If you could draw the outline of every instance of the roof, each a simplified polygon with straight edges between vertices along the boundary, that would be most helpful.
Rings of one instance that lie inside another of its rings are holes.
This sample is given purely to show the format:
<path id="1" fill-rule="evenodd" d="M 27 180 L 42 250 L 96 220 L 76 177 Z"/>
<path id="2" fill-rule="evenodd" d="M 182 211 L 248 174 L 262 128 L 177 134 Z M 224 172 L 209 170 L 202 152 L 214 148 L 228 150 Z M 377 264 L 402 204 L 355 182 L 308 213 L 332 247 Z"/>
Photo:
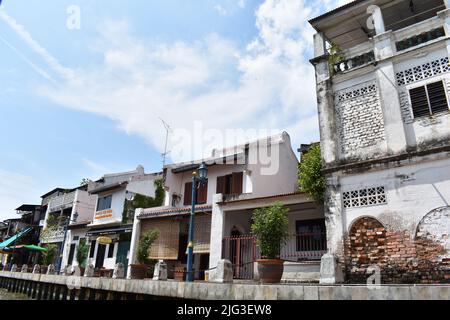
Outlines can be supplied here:
<path id="1" fill-rule="evenodd" d="M 334 9 L 316 17 L 309 20 L 310 25 L 311 24 L 325 18 L 335 14 L 339 12 L 349 8 L 353 6 L 364 2 L 365 2 L 370 0 L 354 0 L 344 5 Z"/>
<path id="2" fill-rule="evenodd" d="M 268 143 L 268 145 L 285 143 L 288 140 L 290 140 L 289 136 L 287 132 L 281 132 L 281 133 L 274 135 L 250 141 L 244 143 L 221 149 L 214 149 L 211 157 L 196 160 L 165 165 L 164 168 L 170 168 L 173 173 L 178 173 L 197 169 L 200 164 L 204 162 L 209 166 L 219 164 L 236 164 L 236 161 L 241 157 L 245 156 L 245 150 L 251 146 L 258 145 L 262 143 Z"/>
<path id="3" fill-rule="evenodd" d="M 24 204 L 14 210 L 19 211 L 33 211 L 37 208 L 42 206 L 39 205 Z"/>
<path id="4" fill-rule="evenodd" d="M 54 189 L 48 192 L 41 196 L 41 198 L 44 198 L 58 191 L 64 192 L 64 191 L 68 189 L 66 189 L 58 187 L 59 188 L 54 188 Z"/>
<path id="5" fill-rule="evenodd" d="M 244 198 L 240 197 L 234 198 L 236 199 L 225 200 L 219 203 L 220 204 L 234 203 L 250 201 L 259 200 L 272 199 L 280 199 L 288 197 L 300 195 L 304 196 L 307 194 L 306 193 L 299 191 L 295 191 L 295 192 L 279 194 L 267 196 L 257 197 L 250 197 Z"/>
<path id="6" fill-rule="evenodd" d="M 123 188 L 127 186 L 128 182 L 126 181 L 122 182 L 120 182 L 111 184 L 94 189 L 88 192 L 91 194 L 96 194 L 120 188 Z"/>
<path id="7" fill-rule="evenodd" d="M 138 219 L 153 218 L 159 217 L 174 216 L 190 214 L 191 210 L 191 206 L 187 206 L 183 207 L 161 207 L 144 209 L 144 212 L 137 216 Z M 207 205 L 197 205 L 195 208 L 196 212 L 208 212 L 212 210 L 212 205 L 205 204 Z"/>
<path id="8" fill-rule="evenodd" d="M 74 191 L 77 190 L 87 190 L 88 186 L 87 185 L 83 185 L 73 188 L 64 188 L 58 187 L 52 190 L 41 196 L 41 198 L 44 198 L 54 193 L 59 191 L 61 192 L 65 192 L 69 193 Z"/>

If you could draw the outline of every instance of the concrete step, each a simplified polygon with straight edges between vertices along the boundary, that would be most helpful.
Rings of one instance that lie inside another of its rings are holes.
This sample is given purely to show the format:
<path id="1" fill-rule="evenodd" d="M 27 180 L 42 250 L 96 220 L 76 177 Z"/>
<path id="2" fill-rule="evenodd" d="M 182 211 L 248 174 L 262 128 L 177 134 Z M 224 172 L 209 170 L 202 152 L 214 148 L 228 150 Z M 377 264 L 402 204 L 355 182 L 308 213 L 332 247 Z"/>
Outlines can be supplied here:
<path id="1" fill-rule="evenodd" d="M 284 270 L 281 282 L 284 283 L 318 283 L 320 279 L 320 261 L 312 261 L 292 262 L 286 261 L 284 264 Z"/>

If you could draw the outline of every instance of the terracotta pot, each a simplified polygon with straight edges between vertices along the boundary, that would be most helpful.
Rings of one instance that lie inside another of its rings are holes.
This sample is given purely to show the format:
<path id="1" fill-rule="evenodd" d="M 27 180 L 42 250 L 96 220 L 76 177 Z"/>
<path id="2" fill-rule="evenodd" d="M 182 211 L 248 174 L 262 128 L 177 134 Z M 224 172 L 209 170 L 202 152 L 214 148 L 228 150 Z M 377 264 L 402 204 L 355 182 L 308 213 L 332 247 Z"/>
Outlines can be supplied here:
<path id="1" fill-rule="evenodd" d="M 285 262 L 283 260 L 275 259 L 257 259 L 258 265 L 258 270 L 261 283 L 280 283 L 283 273 L 284 267 L 283 263 Z"/>
<path id="2" fill-rule="evenodd" d="M 144 279 L 146 275 L 147 267 L 146 265 L 142 264 L 131 264 L 130 267 L 130 275 L 131 279 Z"/>

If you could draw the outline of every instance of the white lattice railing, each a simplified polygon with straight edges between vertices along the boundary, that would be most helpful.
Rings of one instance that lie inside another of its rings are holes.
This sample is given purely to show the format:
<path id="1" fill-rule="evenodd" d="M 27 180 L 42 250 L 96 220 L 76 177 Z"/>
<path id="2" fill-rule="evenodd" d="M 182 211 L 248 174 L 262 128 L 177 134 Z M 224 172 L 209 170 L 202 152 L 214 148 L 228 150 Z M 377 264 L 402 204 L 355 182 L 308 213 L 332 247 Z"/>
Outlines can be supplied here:
<path id="1" fill-rule="evenodd" d="M 50 200 L 49 204 L 49 208 L 50 212 L 58 210 L 64 208 L 64 207 L 72 205 L 75 199 L 75 195 L 76 191 L 73 192 L 64 194 L 60 196 L 54 198 Z"/>

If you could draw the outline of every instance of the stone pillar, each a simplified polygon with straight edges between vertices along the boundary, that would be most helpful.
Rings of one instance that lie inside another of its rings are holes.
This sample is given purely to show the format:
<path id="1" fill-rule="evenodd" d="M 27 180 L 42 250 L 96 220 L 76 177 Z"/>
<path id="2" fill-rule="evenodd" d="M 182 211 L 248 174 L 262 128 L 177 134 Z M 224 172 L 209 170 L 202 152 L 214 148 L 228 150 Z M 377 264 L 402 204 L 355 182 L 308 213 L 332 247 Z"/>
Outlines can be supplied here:
<path id="1" fill-rule="evenodd" d="M 130 247 L 130 253 L 129 260 L 127 268 L 127 279 L 131 279 L 131 264 L 136 264 L 137 260 L 136 261 L 136 256 L 137 248 L 141 232 L 141 221 L 138 219 L 139 215 L 143 213 L 144 209 L 140 208 L 139 208 L 135 210 L 135 213 L 133 225 L 132 235 Z"/>
<path id="2" fill-rule="evenodd" d="M 320 278 L 320 284 L 335 284 L 344 282 L 344 277 L 341 266 L 338 261 L 338 257 L 332 254 L 328 253 L 321 257 Z"/>
<path id="3" fill-rule="evenodd" d="M 94 265 L 92 264 L 88 264 L 85 269 L 84 276 L 85 277 L 93 277 L 94 275 Z"/>
<path id="4" fill-rule="evenodd" d="M 380 7 L 379 7 L 375 5 L 370 5 L 367 9 L 367 13 L 371 14 L 372 16 L 374 27 L 377 35 L 381 34 L 385 32 L 385 27 L 383 18 L 382 13 Z"/>
<path id="5" fill-rule="evenodd" d="M 13 264 L 10 271 L 13 272 L 17 272 L 18 268 L 17 264 Z"/>
<path id="6" fill-rule="evenodd" d="M 374 48 L 375 58 L 378 62 L 375 73 L 380 95 L 381 106 L 383 113 L 384 126 L 387 145 L 387 152 L 390 154 L 398 154 L 406 151 L 407 147 L 407 139 L 401 112 L 401 106 L 398 92 L 396 84 L 396 80 L 394 66 L 392 60 L 394 53 L 394 40 L 392 39 L 393 33 L 389 31 L 374 37 Z M 415 143 L 411 140 L 411 144 Z"/>
<path id="7" fill-rule="evenodd" d="M 318 33 L 314 35 L 314 51 L 315 58 L 310 61 L 315 66 L 316 84 L 317 104 L 318 108 L 319 120 L 320 139 L 322 156 L 326 166 L 334 164 L 338 158 L 338 148 L 339 140 L 337 127 L 337 123 L 331 79 L 330 69 L 328 59 L 329 56 L 325 48 L 325 39 L 322 33 Z"/>
<path id="8" fill-rule="evenodd" d="M 50 264 L 47 269 L 47 275 L 54 275 L 55 273 L 55 266 L 52 264 Z"/>
<path id="9" fill-rule="evenodd" d="M 167 279 L 167 265 L 163 260 L 159 260 L 155 266 L 153 278 L 153 280 L 160 281 L 166 281 Z"/>
<path id="10" fill-rule="evenodd" d="M 36 264 L 37 265 L 34 265 L 32 273 L 35 274 L 40 274 L 40 265 Z"/>
<path id="11" fill-rule="evenodd" d="M 218 262 L 217 266 L 218 267 L 214 269 L 209 271 L 209 277 L 208 282 L 219 283 L 232 283 L 233 281 L 233 270 L 231 261 L 222 259 Z"/>
<path id="12" fill-rule="evenodd" d="M 328 175 L 326 178 L 327 185 L 325 193 L 325 201 L 324 212 L 325 216 L 326 232 L 328 253 L 343 257 L 344 253 L 344 240 L 346 224 L 342 212 L 340 184 L 339 179 L 337 175 Z"/>
<path id="13" fill-rule="evenodd" d="M 21 272 L 24 273 L 28 273 L 28 265 L 24 264 L 23 266 L 22 264 Z"/>
<path id="14" fill-rule="evenodd" d="M 223 194 L 214 194 L 212 201 L 212 208 L 210 248 L 210 253 L 209 268 L 213 268 L 217 266 L 219 261 L 222 257 L 222 245 L 224 224 L 225 214 L 222 209 L 218 203 L 223 200 Z"/>
<path id="15" fill-rule="evenodd" d="M 117 263 L 114 269 L 112 278 L 115 279 L 123 279 L 125 275 L 125 268 L 123 264 L 121 263 Z"/>

